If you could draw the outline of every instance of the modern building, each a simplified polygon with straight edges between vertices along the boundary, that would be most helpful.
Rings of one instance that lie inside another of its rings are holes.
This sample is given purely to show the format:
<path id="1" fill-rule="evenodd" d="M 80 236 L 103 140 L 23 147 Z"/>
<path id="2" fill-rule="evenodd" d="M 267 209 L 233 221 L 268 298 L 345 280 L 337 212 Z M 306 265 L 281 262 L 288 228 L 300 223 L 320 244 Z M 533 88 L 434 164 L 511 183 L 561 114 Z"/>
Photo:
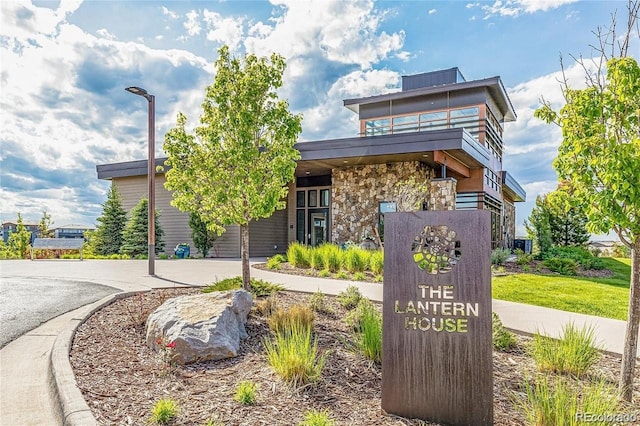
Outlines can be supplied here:
<path id="1" fill-rule="evenodd" d="M 250 223 L 250 251 L 252 256 L 268 256 L 285 251 L 288 244 L 294 240 L 314 246 L 326 241 L 341 243 L 360 240 L 365 236 L 381 232 L 384 213 L 396 210 L 398 198 L 397 188 L 412 180 L 429 186 L 422 205 L 426 210 L 463 210 L 484 209 L 492 211 L 492 243 L 494 247 L 512 247 L 515 234 L 515 203 L 525 201 L 526 193 L 510 173 L 503 169 L 503 123 L 516 120 L 516 114 L 500 78 L 494 77 L 467 82 L 457 68 L 445 70 L 402 77 L 402 91 L 363 98 L 344 100 L 344 105 L 359 116 L 359 136 L 348 138 L 302 142 L 295 144 L 301 155 L 296 168 L 294 181 L 290 183 L 286 209 L 274 213 L 271 217 Z M 97 165 L 98 179 L 113 180 L 122 195 L 124 207 L 130 210 L 146 193 L 147 161 Z M 189 242 L 188 215 L 170 206 L 171 195 L 164 187 L 164 175 L 157 174 L 156 205 L 162 212 L 161 222 L 165 232 L 166 247 L 172 247 L 178 243 Z M 237 257 L 241 254 L 239 226 L 229 226 L 210 255 L 224 257 Z M 163 165 L 165 159 L 156 159 L 156 165 Z"/>
<path id="2" fill-rule="evenodd" d="M 84 238 L 84 233 L 87 231 L 93 231 L 94 229 L 93 227 L 85 226 L 83 225 L 71 224 L 54 228 L 52 230 L 54 234 L 54 238 Z"/>
<path id="3" fill-rule="evenodd" d="M 5 244 L 8 242 L 11 233 L 16 232 L 17 228 L 17 223 L 11 222 L 3 222 L 2 225 L 2 237 Z M 23 223 L 27 231 L 31 232 L 31 242 L 32 244 L 39 232 L 39 225 L 35 224 Z"/>

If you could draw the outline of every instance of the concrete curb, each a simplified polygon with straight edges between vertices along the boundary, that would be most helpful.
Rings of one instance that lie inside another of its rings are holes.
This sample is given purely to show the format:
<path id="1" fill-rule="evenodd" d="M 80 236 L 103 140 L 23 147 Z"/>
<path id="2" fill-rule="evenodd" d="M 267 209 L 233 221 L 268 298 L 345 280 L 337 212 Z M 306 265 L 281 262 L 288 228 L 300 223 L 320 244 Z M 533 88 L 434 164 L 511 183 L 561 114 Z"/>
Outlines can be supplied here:
<path id="1" fill-rule="evenodd" d="M 87 426 L 98 425 L 77 384 L 69 359 L 70 351 L 77 328 L 81 325 L 93 314 L 104 307 L 120 299 L 136 294 L 140 292 L 123 292 L 108 296 L 88 306 L 89 311 L 81 318 L 73 318 L 57 337 L 52 348 L 49 361 L 49 379 L 50 389 L 56 409 L 59 422 L 65 426 Z M 86 309 L 86 306 L 79 309 Z"/>

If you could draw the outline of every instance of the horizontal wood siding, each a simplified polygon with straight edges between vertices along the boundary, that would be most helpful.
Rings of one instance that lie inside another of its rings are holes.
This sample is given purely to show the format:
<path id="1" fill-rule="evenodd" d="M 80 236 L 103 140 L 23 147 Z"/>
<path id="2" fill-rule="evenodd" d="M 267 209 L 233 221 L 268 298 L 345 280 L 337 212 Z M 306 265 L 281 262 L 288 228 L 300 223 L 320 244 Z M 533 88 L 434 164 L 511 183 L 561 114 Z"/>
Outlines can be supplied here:
<path id="1" fill-rule="evenodd" d="M 191 232 L 188 222 L 190 214 L 180 211 L 169 204 L 172 198 L 172 192 L 165 189 L 164 184 L 166 180 L 164 175 L 158 174 L 155 181 L 156 193 L 156 208 L 160 213 L 160 223 L 164 231 L 165 253 L 172 255 L 176 245 L 182 243 L 189 243 L 192 257 L 198 253 L 190 236 Z M 113 179 L 122 198 L 123 208 L 129 213 L 143 197 L 147 197 L 147 176 L 137 176 L 135 177 L 117 178 Z M 231 225 L 224 234 L 218 238 L 213 249 L 209 253 L 208 257 L 239 257 L 240 253 L 239 244 L 239 228 Z"/>
<path id="2" fill-rule="evenodd" d="M 250 222 L 249 228 L 250 248 L 250 256 L 272 256 L 278 253 L 285 253 L 288 245 L 288 229 L 287 231 L 288 218 L 287 209 L 283 209 L 274 212 L 271 217 Z"/>

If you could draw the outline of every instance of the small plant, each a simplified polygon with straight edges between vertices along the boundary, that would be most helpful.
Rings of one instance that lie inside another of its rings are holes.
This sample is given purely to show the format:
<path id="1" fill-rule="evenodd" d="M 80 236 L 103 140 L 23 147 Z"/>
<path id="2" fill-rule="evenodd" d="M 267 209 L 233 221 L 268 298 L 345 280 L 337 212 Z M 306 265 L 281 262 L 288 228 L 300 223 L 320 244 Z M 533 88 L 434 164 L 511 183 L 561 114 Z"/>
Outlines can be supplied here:
<path id="1" fill-rule="evenodd" d="M 373 304 L 370 300 L 363 297 L 359 301 L 356 307 L 348 312 L 345 318 L 345 321 L 348 326 L 355 331 L 359 330 L 361 327 L 362 318 L 365 310 L 373 306 Z"/>
<path id="2" fill-rule="evenodd" d="M 309 305 L 312 310 L 316 312 L 329 314 L 333 313 L 332 309 L 327 305 L 324 294 L 319 290 L 311 295 L 309 302 Z"/>
<path id="3" fill-rule="evenodd" d="M 278 306 L 277 299 L 276 295 L 272 295 L 268 297 L 261 300 L 257 301 L 255 305 L 258 312 L 262 315 L 267 317 L 271 315 L 276 310 Z"/>
<path id="4" fill-rule="evenodd" d="M 339 271 L 343 263 L 344 251 L 340 249 L 340 247 L 334 244 L 324 244 L 318 248 L 322 254 L 323 268 L 335 273 Z"/>
<path id="5" fill-rule="evenodd" d="M 358 248 L 354 248 L 344 252 L 344 265 L 348 272 L 352 273 L 361 272 L 367 269 L 369 253 L 362 249 Z"/>
<path id="6" fill-rule="evenodd" d="M 324 267 L 323 255 L 322 250 L 318 247 L 310 248 L 309 255 L 309 263 L 311 268 L 317 270 L 322 270 Z"/>
<path id="7" fill-rule="evenodd" d="M 358 281 L 362 281 L 366 280 L 366 276 L 364 272 L 355 272 L 353 276 L 353 280 Z"/>
<path id="8" fill-rule="evenodd" d="M 251 292 L 256 297 L 270 296 L 284 290 L 283 286 L 258 279 L 253 278 L 250 280 Z M 242 277 L 238 276 L 237 277 L 229 278 L 221 280 L 206 287 L 201 291 L 204 293 L 209 293 L 215 291 L 221 291 L 234 290 L 242 288 Z"/>
<path id="9" fill-rule="evenodd" d="M 585 327 L 581 329 L 576 328 L 573 324 L 569 324 L 563 327 L 561 338 L 558 340 L 543 336 L 538 333 L 535 334 L 530 348 L 530 352 L 539 370 L 543 372 L 566 373 L 572 374 L 578 376 L 584 375 L 600 356 L 600 347 L 595 341 L 595 331 L 593 327 Z"/>
<path id="10" fill-rule="evenodd" d="M 356 335 L 356 345 L 365 357 L 375 362 L 380 362 L 382 351 L 382 316 L 372 303 L 362 305 L 362 315 L 360 319 L 360 326 Z"/>
<path id="11" fill-rule="evenodd" d="M 284 380 L 296 386 L 316 382 L 319 378 L 326 362 L 327 353 L 318 356 L 317 342 L 312 338 L 310 328 L 301 326 L 295 323 L 288 332 L 277 333 L 273 339 L 264 341 L 264 345 L 269 363 L 278 375 Z"/>
<path id="12" fill-rule="evenodd" d="M 297 242 L 295 242 L 290 244 L 287 253 L 287 258 L 289 262 L 293 267 L 300 268 L 307 268 L 310 266 L 309 251 L 308 247 Z"/>
<path id="13" fill-rule="evenodd" d="M 494 311 L 492 314 L 492 326 L 493 344 L 494 348 L 502 351 L 506 351 L 517 345 L 517 341 L 515 335 L 505 328 L 502 323 L 498 315 Z"/>
<path id="14" fill-rule="evenodd" d="M 313 325 L 314 315 L 310 307 L 302 305 L 294 305 L 285 310 L 278 308 L 272 313 L 268 320 L 268 324 L 271 330 L 277 333 L 287 332 L 293 328 L 298 327 L 311 330 Z"/>
<path id="15" fill-rule="evenodd" d="M 220 420 L 219 420 L 218 416 L 212 416 L 202 425 L 205 426 L 224 426 L 224 423 Z"/>
<path id="16" fill-rule="evenodd" d="M 170 399 L 161 399 L 153 406 L 152 413 L 151 422 L 158 424 L 165 425 L 167 424 L 176 417 L 178 412 L 178 408 L 177 404 L 174 400 Z"/>
<path id="17" fill-rule="evenodd" d="M 318 276 L 321 277 L 325 278 L 330 276 L 331 274 L 331 273 L 328 269 L 324 269 L 320 271 L 319 270 Z"/>
<path id="18" fill-rule="evenodd" d="M 320 411 L 315 409 L 305 412 L 303 421 L 298 426 L 332 426 L 335 424 L 334 420 L 330 418 L 328 410 L 324 410 Z"/>
<path id="19" fill-rule="evenodd" d="M 379 283 L 383 282 L 383 275 L 377 275 L 374 277 L 374 281 L 377 282 L 381 282 Z"/>
<path id="20" fill-rule="evenodd" d="M 505 248 L 495 248 L 491 253 L 491 263 L 494 265 L 501 265 L 507 260 L 510 255 L 510 250 Z"/>
<path id="21" fill-rule="evenodd" d="M 158 257 L 159 260 L 168 260 L 169 258 L 167 254 L 165 253 L 161 253 Z"/>
<path id="22" fill-rule="evenodd" d="M 350 310 L 355 308 L 363 297 L 359 290 L 357 286 L 348 286 L 346 290 L 338 294 L 337 297 L 338 302 L 346 309 Z"/>
<path id="23" fill-rule="evenodd" d="M 384 263 L 384 251 L 379 250 L 372 253 L 369 262 L 370 269 L 373 273 L 377 275 L 381 275 L 383 271 Z"/>
<path id="24" fill-rule="evenodd" d="M 349 278 L 348 272 L 340 270 L 336 275 L 336 278 L 339 279 L 343 279 L 345 280 Z"/>
<path id="25" fill-rule="evenodd" d="M 567 258 L 562 258 L 555 257 L 547 259 L 543 262 L 544 266 L 554 272 L 560 273 L 562 275 L 576 275 L 577 271 L 577 265 L 575 261 Z"/>
<path id="26" fill-rule="evenodd" d="M 162 364 L 162 371 L 163 375 L 171 374 L 175 366 L 173 359 L 175 354 L 174 355 L 174 350 L 176 346 L 176 342 L 174 341 L 169 342 L 162 338 L 157 338 L 156 343 L 159 348 L 159 352 L 158 352 L 161 364 Z"/>
<path id="27" fill-rule="evenodd" d="M 516 264 L 523 267 L 529 265 L 533 262 L 533 255 L 525 253 L 524 251 L 520 249 L 516 249 L 514 253 L 515 253 L 516 257 Z"/>
<path id="28" fill-rule="evenodd" d="M 257 386 L 255 382 L 249 381 L 241 381 L 237 386 L 235 395 L 234 400 L 244 405 L 252 405 L 256 403 L 257 397 Z"/>
<path id="29" fill-rule="evenodd" d="M 278 270 L 281 268 L 281 264 L 285 262 L 286 262 L 286 257 L 281 254 L 277 254 L 267 259 L 266 266 L 268 269 L 273 270 Z"/>

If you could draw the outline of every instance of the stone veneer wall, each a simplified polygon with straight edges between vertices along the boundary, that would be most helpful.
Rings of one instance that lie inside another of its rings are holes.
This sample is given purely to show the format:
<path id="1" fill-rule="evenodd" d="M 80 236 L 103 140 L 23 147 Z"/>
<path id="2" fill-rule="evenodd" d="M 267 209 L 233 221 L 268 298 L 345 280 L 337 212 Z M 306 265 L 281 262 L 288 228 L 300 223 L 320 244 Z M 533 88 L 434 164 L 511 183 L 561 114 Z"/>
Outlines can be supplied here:
<path id="1" fill-rule="evenodd" d="M 434 211 L 455 210 L 456 200 L 456 193 L 457 181 L 455 178 L 431 179 L 430 186 L 430 198 L 428 204 L 428 209 Z"/>
<path id="2" fill-rule="evenodd" d="M 514 204 L 504 199 L 503 204 L 504 232 L 505 232 L 503 244 L 504 246 L 509 248 L 513 248 L 513 244 L 516 233 L 516 210 Z"/>
<path id="3" fill-rule="evenodd" d="M 332 187 L 331 240 L 336 243 L 343 243 L 349 240 L 359 242 L 363 233 L 373 234 L 378 222 L 378 203 L 382 201 L 394 201 L 394 189 L 397 183 L 413 177 L 417 180 L 429 181 L 434 175 L 433 170 L 423 163 L 416 161 L 384 164 L 376 164 L 336 168 L 332 170 Z"/>

